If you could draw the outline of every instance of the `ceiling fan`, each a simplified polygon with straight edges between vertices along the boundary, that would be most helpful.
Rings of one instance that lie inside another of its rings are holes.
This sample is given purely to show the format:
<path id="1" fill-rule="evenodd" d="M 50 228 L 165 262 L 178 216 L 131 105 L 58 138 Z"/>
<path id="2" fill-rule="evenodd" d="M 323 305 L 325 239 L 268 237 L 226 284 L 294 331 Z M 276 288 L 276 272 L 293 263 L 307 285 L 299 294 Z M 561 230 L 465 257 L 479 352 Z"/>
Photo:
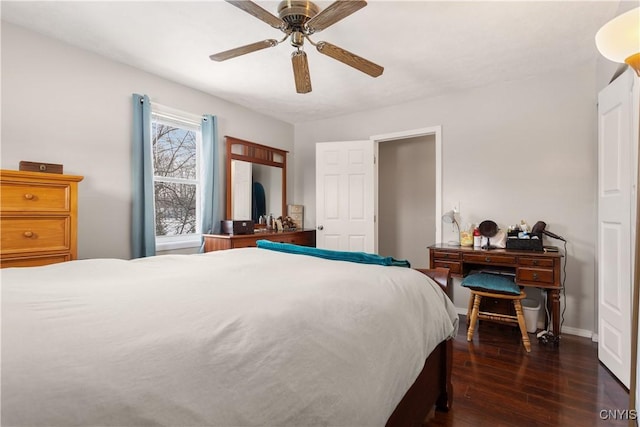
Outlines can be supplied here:
<path id="1" fill-rule="evenodd" d="M 209 59 L 219 62 L 263 49 L 276 46 L 289 38 L 292 46 L 296 49 L 291 55 L 296 89 L 297 93 L 306 93 L 311 92 L 311 82 L 306 54 L 302 48 L 305 39 L 321 53 L 374 77 L 380 76 L 385 68 L 328 42 L 320 41 L 316 43 L 311 40 L 309 36 L 326 28 L 341 20 L 367 5 L 365 0 L 337 0 L 321 11 L 313 2 L 305 0 L 284 0 L 279 3 L 278 8 L 279 17 L 277 17 L 250 0 L 224 0 L 285 33 L 285 37 L 280 40 L 268 39 L 211 55 Z"/>

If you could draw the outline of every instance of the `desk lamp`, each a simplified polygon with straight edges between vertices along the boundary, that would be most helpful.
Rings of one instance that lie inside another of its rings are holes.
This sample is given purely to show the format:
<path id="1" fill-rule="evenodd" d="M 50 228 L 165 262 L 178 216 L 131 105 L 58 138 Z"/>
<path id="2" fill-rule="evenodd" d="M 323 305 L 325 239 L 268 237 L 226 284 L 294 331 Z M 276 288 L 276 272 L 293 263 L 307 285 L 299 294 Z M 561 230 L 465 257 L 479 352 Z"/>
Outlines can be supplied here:
<path id="1" fill-rule="evenodd" d="M 454 210 L 452 210 L 447 212 L 442 216 L 442 220 L 446 223 L 454 224 L 455 228 L 453 228 L 454 232 L 456 227 L 457 228 L 457 232 L 458 240 L 456 241 L 450 241 L 447 243 L 451 246 L 460 246 L 460 228 L 455 215 L 458 213 Z"/>

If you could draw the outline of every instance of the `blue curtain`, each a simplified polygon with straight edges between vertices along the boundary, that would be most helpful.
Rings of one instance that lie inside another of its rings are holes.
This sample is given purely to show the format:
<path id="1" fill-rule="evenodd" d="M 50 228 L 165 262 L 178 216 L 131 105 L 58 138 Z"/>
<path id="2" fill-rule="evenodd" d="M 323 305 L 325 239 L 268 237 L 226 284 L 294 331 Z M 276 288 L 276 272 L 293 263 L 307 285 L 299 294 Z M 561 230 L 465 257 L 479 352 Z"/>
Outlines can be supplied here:
<path id="1" fill-rule="evenodd" d="M 217 133 L 217 117 L 210 115 L 204 115 L 201 122 L 202 136 L 202 159 L 204 167 L 202 181 L 202 220 L 201 229 L 203 234 L 219 233 L 220 229 L 220 222 L 222 218 L 222 185 L 223 181 L 221 172 L 223 169 L 220 164 L 219 147 Z M 204 252 L 204 237 L 202 241 L 200 252 Z"/>
<path id="2" fill-rule="evenodd" d="M 132 178 L 133 192 L 131 234 L 131 258 L 137 258 L 155 255 L 156 251 L 155 243 L 154 196 L 151 132 L 151 104 L 148 96 L 144 95 L 133 94 L 133 141 L 132 164 Z"/>

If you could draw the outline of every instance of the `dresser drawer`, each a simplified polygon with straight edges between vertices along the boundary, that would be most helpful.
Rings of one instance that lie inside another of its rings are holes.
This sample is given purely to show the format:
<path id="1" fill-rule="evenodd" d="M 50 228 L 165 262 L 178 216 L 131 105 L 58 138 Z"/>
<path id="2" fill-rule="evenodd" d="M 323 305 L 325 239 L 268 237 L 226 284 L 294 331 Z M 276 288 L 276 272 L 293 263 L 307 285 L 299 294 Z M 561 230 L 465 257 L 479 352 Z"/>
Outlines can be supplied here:
<path id="1" fill-rule="evenodd" d="M 70 254 L 61 254 L 59 255 L 35 256 L 12 258 L 4 258 L 0 259 L 0 268 L 19 267 L 29 267 L 40 266 L 63 262 L 72 260 Z"/>
<path id="2" fill-rule="evenodd" d="M 516 264 L 516 258 L 515 256 L 496 254 L 487 253 L 483 254 L 464 254 L 463 257 L 464 262 L 478 264 L 487 264 L 506 265 L 510 266 Z"/>
<path id="3" fill-rule="evenodd" d="M 68 212 L 70 209 L 70 186 L 67 184 L 49 184 L 7 182 L 2 183 L 2 191 L 0 204 L 0 208 L 3 213 L 14 212 Z"/>
<path id="4" fill-rule="evenodd" d="M 275 242 L 292 244 L 315 247 L 315 230 L 307 230 L 296 232 L 261 232 L 249 235 L 236 235 L 232 236 L 226 235 L 205 235 L 205 252 L 235 248 L 256 247 L 258 240 L 267 240 Z"/>
<path id="5" fill-rule="evenodd" d="M 315 246 L 315 242 L 313 241 L 312 237 L 305 233 L 306 234 L 298 234 L 294 235 L 282 236 L 282 239 L 278 238 L 272 240 L 284 243 L 289 243 L 297 245 L 306 246 Z"/>
<path id="6" fill-rule="evenodd" d="M 297 244 L 295 245 L 309 246 L 313 244 L 309 236 L 302 234 L 299 235 L 295 234 L 286 234 L 282 235 L 274 235 L 264 236 L 256 235 L 244 237 L 233 237 L 232 244 L 233 248 L 253 247 L 257 247 L 257 240 L 263 239 L 275 242 L 282 243 Z"/>
<path id="7" fill-rule="evenodd" d="M 270 233 L 263 236 L 259 237 L 259 239 L 263 239 L 279 243 L 283 243 L 292 244 L 303 246 L 310 246 L 315 247 L 315 231 L 310 231 L 289 232 L 279 233 Z"/>
<path id="8" fill-rule="evenodd" d="M 301 245 L 300 241 L 305 240 L 293 235 L 282 235 L 284 236 L 271 237 L 268 239 L 274 242 L 292 244 Z"/>
<path id="9" fill-rule="evenodd" d="M 32 217 L 24 216 L 22 217 L 4 217 L 0 219 L 0 226 L 2 231 L 0 239 L 1 246 L 0 251 L 1 254 L 35 253 L 49 251 L 62 251 L 70 249 L 70 217 Z"/>
<path id="10" fill-rule="evenodd" d="M 261 238 L 253 235 L 249 235 L 245 237 L 234 237 L 231 241 L 231 247 L 234 248 L 255 247 L 257 246 L 256 242 Z"/>
<path id="11" fill-rule="evenodd" d="M 533 268 L 525 267 L 521 267 L 517 269 L 517 282 L 525 282 L 547 284 L 554 284 L 554 273 L 553 269 Z"/>

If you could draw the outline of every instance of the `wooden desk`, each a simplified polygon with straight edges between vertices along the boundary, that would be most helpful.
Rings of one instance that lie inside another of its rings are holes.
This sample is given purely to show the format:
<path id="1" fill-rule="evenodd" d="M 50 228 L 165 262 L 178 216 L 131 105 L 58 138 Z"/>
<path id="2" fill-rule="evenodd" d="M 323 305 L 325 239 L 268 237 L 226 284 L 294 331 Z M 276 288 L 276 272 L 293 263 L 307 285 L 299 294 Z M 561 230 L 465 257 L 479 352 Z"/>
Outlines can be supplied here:
<path id="1" fill-rule="evenodd" d="M 468 247 L 457 247 L 444 244 L 429 246 L 430 268 L 442 267 L 449 268 L 452 276 L 461 278 L 467 275 L 471 270 L 494 270 L 513 273 L 515 277 L 515 281 L 517 285 L 542 288 L 547 290 L 549 297 L 547 301 L 552 319 L 553 335 L 560 337 L 560 292 L 562 288 L 561 275 L 561 264 L 562 254 L 551 252 L 528 251 L 504 249 L 495 249 L 485 250 Z"/>

